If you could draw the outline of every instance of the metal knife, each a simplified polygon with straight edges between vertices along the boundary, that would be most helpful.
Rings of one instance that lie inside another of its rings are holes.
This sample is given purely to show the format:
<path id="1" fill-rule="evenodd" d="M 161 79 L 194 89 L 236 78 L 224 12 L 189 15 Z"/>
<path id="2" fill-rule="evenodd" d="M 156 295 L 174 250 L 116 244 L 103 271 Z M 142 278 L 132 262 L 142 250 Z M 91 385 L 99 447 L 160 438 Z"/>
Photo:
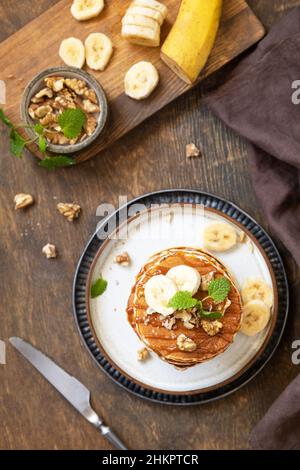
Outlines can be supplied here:
<path id="1" fill-rule="evenodd" d="M 20 338 L 16 337 L 8 339 L 12 345 L 39 371 L 63 396 L 82 416 L 97 428 L 106 439 L 118 449 L 123 450 L 128 450 L 117 436 L 111 431 L 109 427 L 104 424 L 102 420 L 91 407 L 90 402 L 90 391 L 80 382 L 74 377 L 70 375 L 61 368 L 54 362 L 38 350 Z"/>

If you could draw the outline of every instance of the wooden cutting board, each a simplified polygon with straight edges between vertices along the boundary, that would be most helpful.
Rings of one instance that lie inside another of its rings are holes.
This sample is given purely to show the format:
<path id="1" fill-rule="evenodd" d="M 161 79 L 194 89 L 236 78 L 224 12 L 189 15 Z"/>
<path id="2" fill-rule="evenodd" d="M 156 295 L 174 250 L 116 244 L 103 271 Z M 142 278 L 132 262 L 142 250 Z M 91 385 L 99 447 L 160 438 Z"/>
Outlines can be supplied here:
<path id="1" fill-rule="evenodd" d="M 82 162 L 94 156 L 167 104 L 191 88 L 183 82 L 161 61 L 159 48 L 150 48 L 132 45 L 120 37 L 121 19 L 132 0 L 106 0 L 106 7 L 99 17 L 87 22 L 77 22 L 70 14 L 71 0 L 62 0 L 0 44 L 0 79 L 5 81 L 7 90 L 5 111 L 13 122 L 20 122 L 20 104 L 24 88 L 34 75 L 46 68 L 63 64 L 58 55 L 59 45 L 64 38 L 75 36 L 84 41 L 90 32 L 103 32 L 111 38 L 114 45 L 114 52 L 112 60 L 104 72 L 95 72 L 88 69 L 102 84 L 107 94 L 109 104 L 110 116 L 105 131 L 93 145 L 75 156 L 77 162 Z M 217 70 L 262 38 L 265 32 L 263 26 L 244 0 L 224 0 L 222 20 L 216 43 L 206 66 L 199 79 L 203 79 Z M 149 99 L 139 102 L 129 99 L 123 92 L 123 79 L 130 66 L 141 60 L 149 60 L 158 68 L 160 76 L 160 85 Z M 162 42 L 168 33 L 177 15 L 181 0 L 163 0 L 169 10 L 168 20 L 162 27 Z M 36 145 L 30 147 L 31 151 L 39 157 Z"/>

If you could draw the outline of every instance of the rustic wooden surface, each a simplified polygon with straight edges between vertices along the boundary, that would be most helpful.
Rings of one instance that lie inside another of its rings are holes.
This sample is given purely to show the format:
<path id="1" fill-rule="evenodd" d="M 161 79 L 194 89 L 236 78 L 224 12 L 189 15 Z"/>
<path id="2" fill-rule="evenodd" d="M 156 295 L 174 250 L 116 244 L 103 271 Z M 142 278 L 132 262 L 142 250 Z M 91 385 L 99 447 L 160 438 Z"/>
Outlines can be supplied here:
<path id="1" fill-rule="evenodd" d="M 0 45 L 0 69 L 4 74 L 3 78 L 7 85 L 7 105 L 5 111 L 13 122 L 20 122 L 20 102 L 26 84 L 40 71 L 53 66 L 64 65 L 58 55 L 58 50 L 62 39 L 72 36 L 78 37 L 84 42 L 89 33 L 100 30 L 111 38 L 114 46 L 114 53 L 108 68 L 103 72 L 97 72 L 87 69 L 99 80 L 107 94 L 110 112 L 105 132 L 89 147 L 75 156 L 78 162 L 84 161 L 95 155 L 142 122 L 147 118 L 191 88 L 177 77 L 160 59 L 160 49 L 140 47 L 123 40 L 120 35 L 120 22 L 131 0 L 107 0 L 107 5 L 100 17 L 85 23 L 76 21 L 70 13 L 70 0 L 62 0 L 39 16 Z M 201 76 L 202 79 L 214 72 L 258 41 L 264 34 L 264 28 L 244 0 L 224 0 L 223 12 L 221 24 L 213 51 Z M 158 69 L 160 76 L 160 86 L 147 101 L 138 102 L 125 96 L 123 78 L 130 66 L 141 60 L 150 60 Z M 162 27 L 162 41 L 163 41 L 176 17 L 181 0 L 164 0 L 169 9 L 168 19 Z M 31 144 L 31 150 L 39 155 L 37 144 Z M 41 36 L 45 24 L 47 25 L 46 34 Z"/>
<path id="2" fill-rule="evenodd" d="M 6 339 L 13 335 L 19 335 L 39 346 L 91 389 L 95 407 L 132 449 L 234 449 L 247 448 L 250 431 L 265 413 L 270 405 L 299 371 L 291 362 L 291 342 L 300 336 L 299 274 L 289 254 L 281 248 L 288 270 L 291 283 L 291 310 L 286 331 L 280 346 L 270 363 L 258 377 L 241 390 L 226 398 L 211 404 L 189 408 L 166 407 L 146 402 L 129 394 L 112 383 L 96 366 L 81 343 L 72 317 L 71 304 L 71 287 L 74 269 L 81 252 L 97 223 L 96 208 L 102 202 L 117 204 L 118 194 L 127 195 L 129 199 L 146 192 L 163 188 L 189 187 L 212 191 L 235 202 L 266 225 L 253 191 L 247 164 L 247 148 L 245 143 L 230 131 L 201 104 L 201 88 L 197 88 L 164 109 L 99 156 L 77 167 L 49 173 L 38 167 L 30 155 L 19 161 L 10 155 L 7 142 L 7 131 L 1 125 L 0 196 L 2 297 L 1 302 L 1 338 Z M 66 403 L 46 381 L 8 345 L 6 366 L 0 365 L 0 449 L 109 449 L 108 443 Z M 0 36 L 3 40 L 51 5 L 54 0 L 2 0 L 0 6 L 1 23 Z M 292 0 L 253 0 L 248 2 L 268 28 L 286 11 L 300 2 Z M 58 201 L 77 201 L 84 209 L 78 222 L 71 224 L 56 212 L 55 206 Z M 13 197 L 19 191 L 27 191 L 35 195 L 37 204 L 25 212 L 14 212 Z M 203 158 L 186 162 L 183 149 L 188 142 L 196 142 L 203 150 Z M 48 261 L 41 255 L 41 248 L 48 240 L 56 243 L 60 254 L 57 260 Z M 219 84 L 224 78 L 223 71 L 214 81 Z M 41 34 L 48 34 L 46 25 Z"/>

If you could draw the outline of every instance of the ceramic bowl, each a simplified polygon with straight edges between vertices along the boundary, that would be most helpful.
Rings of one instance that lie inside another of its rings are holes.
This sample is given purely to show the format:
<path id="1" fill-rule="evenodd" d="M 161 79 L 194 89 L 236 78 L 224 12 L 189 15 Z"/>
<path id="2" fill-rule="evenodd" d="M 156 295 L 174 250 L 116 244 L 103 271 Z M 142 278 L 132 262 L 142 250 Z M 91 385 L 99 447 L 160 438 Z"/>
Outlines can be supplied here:
<path id="1" fill-rule="evenodd" d="M 67 154 L 79 152 L 87 147 L 99 137 L 105 126 L 107 120 L 108 108 L 107 99 L 103 88 L 97 80 L 87 72 L 77 68 L 71 67 L 64 66 L 60 67 L 55 67 L 46 69 L 41 72 L 32 79 L 25 88 L 21 103 L 21 120 L 28 125 L 32 125 L 34 123 L 28 112 L 32 97 L 40 90 L 45 87 L 44 82 L 44 78 L 51 76 L 62 76 L 68 78 L 74 78 L 83 80 L 87 83 L 89 87 L 95 91 L 101 111 L 98 117 L 98 123 L 94 133 L 81 142 L 68 145 L 57 145 L 48 143 L 47 148 L 50 151 L 57 154 Z M 32 129 L 26 129 L 29 138 L 34 138 L 37 136 Z"/>

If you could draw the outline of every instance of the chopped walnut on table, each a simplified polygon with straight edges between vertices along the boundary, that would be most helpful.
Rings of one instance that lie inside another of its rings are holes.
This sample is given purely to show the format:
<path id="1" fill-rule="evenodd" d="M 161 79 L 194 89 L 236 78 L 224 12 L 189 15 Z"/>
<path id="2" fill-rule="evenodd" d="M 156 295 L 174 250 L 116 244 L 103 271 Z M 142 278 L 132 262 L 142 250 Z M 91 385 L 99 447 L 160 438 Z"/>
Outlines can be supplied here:
<path id="1" fill-rule="evenodd" d="M 179 349 L 179 350 L 187 352 L 192 352 L 196 350 L 197 348 L 197 344 L 190 338 L 183 334 L 180 334 L 177 338 L 177 345 Z"/>
<path id="2" fill-rule="evenodd" d="M 149 352 L 147 348 L 144 348 L 137 351 L 137 357 L 138 361 L 144 361 L 150 357 Z"/>
<path id="3" fill-rule="evenodd" d="M 208 320 L 202 319 L 201 321 L 201 325 L 204 331 L 210 336 L 214 336 L 219 333 L 220 330 L 222 329 L 223 325 L 220 321 L 216 320 L 210 321 L 212 320 Z"/>
<path id="4" fill-rule="evenodd" d="M 56 258 L 57 256 L 56 248 L 55 245 L 49 243 L 45 245 L 42 250 L 42 253 L 45 254 L 46 258 L 49 259 Z"/>
<path id="5" fill-rule="evenodd" d="M 191 143 L 186 145 L 186 158 L 191 158 L 201 156 L 201 152 L 200 151 L 196 146 L 194 143 Z"/>
<path id="6" fill-rule="evenodd" d="M 57 203 L 57 208 L 60 213 L 66 217 L 68 221 L 72 222 L 75 218 L 78 218 L 81 210 L 81 208 L 78 204 L 70 203 L 59 203 L 58 205 Z"/>
<path id="7" fill-rule="evenodd" d="M 20 193 L 15 195 L 14 200 L 15 206 L 15 210 L 26 208 L 34 203 L 34 199 L 32 195 L 23 193 Z"/>
<path id="8" fill-rule="evenodd" d="M 130 262 L 131 262 L 129 254 L 126 251 L 115 257 L 114 262 L 123 266 L 129 266 Z"/>

